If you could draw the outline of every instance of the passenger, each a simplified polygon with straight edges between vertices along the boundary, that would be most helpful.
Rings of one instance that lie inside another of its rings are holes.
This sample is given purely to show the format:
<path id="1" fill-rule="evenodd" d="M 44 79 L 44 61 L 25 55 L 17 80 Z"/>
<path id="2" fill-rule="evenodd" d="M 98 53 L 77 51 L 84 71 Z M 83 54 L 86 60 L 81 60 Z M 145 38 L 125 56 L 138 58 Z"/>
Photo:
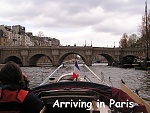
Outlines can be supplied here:
<path id="1" fill-rule="evenodd" d="M 0 91 L 0 113 L 35 113 L 39 113 L 43 107 L 43 104 L 39 98 L 31 92 L 27 91 L 28 90 L 23 90 L 25 83 L 23 79 L 22 72 L 20 68 L 15 62 L 11 61 L 9 61 L 6 65 L 1 68 L 0 73 L 1 88 Z"/>

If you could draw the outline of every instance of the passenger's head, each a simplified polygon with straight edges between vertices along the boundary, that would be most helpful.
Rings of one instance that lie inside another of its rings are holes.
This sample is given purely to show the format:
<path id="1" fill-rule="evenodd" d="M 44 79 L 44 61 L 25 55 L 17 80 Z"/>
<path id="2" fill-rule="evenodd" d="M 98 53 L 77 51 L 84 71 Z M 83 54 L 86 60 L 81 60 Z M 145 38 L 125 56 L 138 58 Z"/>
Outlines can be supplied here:
<path id="1" fill-rule="evenodd" d="M 1 69 L 0 74 L 0 81 L 3 82 L 1 83 L 5 85 L 10 84 L 14 84 L 19 85 L 19 84 L 22 80 L 23 79 L 22 74 L 22 72 L 20 68 L 15 62 L 11 61 L 7 62 Z"/>

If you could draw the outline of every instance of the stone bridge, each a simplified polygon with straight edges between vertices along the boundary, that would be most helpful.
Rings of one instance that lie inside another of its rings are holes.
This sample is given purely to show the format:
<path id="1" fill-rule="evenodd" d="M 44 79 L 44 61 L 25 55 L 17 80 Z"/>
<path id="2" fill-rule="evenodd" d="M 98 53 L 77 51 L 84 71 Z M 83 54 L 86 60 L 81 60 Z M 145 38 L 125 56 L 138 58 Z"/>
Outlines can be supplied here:
<path id="1" fill-rule="evenodd" d="M 81 46 L 67 46 L 49 47 L 51 46 L 43 47 L 21 47 L 23 46 L 19 47 L 15 46 L 16 47 L 0 47 L 0 64 L 5 63 L 9 61 L 15 61 L 15 62 L 20 64 L 23 66 L 35 66 L 37 65 L 37 61 L 43 56 L 47 56 L 47 58 L 51 61 L 53 66 L 57 66 L 62 63 L 65 58 L 69 55 L 71 54 L 75 54 L 79 55 L 86 64 L 90 66 L 91 64 L 92 66 L 92 62 L 95 57 L 95 56 L 100 55 L 104 56 L 107 60 L 108 61 L 108 65 L 111 65 L 115 63 L 119 63 L 123 61 L 128 57 L 137 58 L 145 58 L 145 49 L 143 48 L 129 48 L 131 49 L 113 48 L 96 47 L 86 46 L 87 47 Z"/>

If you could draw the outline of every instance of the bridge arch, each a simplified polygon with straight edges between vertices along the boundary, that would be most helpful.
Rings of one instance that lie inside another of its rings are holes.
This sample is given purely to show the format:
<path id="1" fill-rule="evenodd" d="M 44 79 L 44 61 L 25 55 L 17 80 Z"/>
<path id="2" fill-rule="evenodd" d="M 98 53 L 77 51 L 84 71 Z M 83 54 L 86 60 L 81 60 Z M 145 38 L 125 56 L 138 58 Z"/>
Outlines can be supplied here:
<path id="1" fill-rule="evenodd" d="M 136 60 L 140 58 L 139 57 L 134 55 L 127 55 L 122 58 L 122 63 L 125 64 L 132 64 L 138 61 Z"/>
<path id="2" fill-rule="evenodd" d="M 111 66 L 115 60 L 114 59 L 111 55 L 107 54 L 106 54 L 100 53 L 102 54 L 97 54 L 93 56 L 96 57 L 97 55 L 101 55 L 101 56 L 105 57 L 108 62 L 108 66 L 109 64 Z"/>
<path id="3" fill-rule="evenodd" d="M 63 55 L 74 54 L 78 54 L 83 60 L 87 65 L 92 65 L 92 60 L 94 57 L 94 56 L 98 54 L 104 56 L 108 61 L 110 66 L 113 61 L 117 64 L 120 65 L 124 56 L 130 55 L 139 56 L 139 58 L 141 58 L 145 59 L 145 48 L 116 48 L 94 47 L 84 46 L 86 47 L 78 46 L 66 46 L 48 47 L 44 47 L 46 46 L 40 47 L 23 47 L 25 46 L 18 47 L 14 47 L 10 46 L 12 47 L 1 47 L 0 50 L 0 63 L 3 63 L 10 60 L 11 59 L 14 61 L 22 63 L 23 66 L 25 66 L 35 65 L 37 60 L 40 58 L 40 54 L 42 56 L 46 56 L 52 61 L 52 65 L 55 66 L 59 65 L 59 64 L 65 56 Z M 150 54 L 150 49 L 149 52 Z M 14 55 L 14 59 L 13 57 Z M 29 64 L 30 62 L 30 65 Z"/>
<path id="4" fill-rule="evenodd" d="M 68 56 L 72 54 L 74 54 L 79 55 L 84 62 L 86 62 L 85 58 L 80 54 L 75 52 L 69 52 L 67 53 L 62 55 L 59 60 L 59 64 L 63 63 L 64 59 Z"/>
<path id="5" fill-rule="evenodd" d="M 37 63 L 40 58 L 44 56 L 46 56 L 49 60 L 50 61 L 52 62 L 52 60 L 48 55 L 42 54 L 36 54 L 32 56 L 29 58 L 29 66 L 37 66 Z"/>
<path id="6" fill-rule="evenodd" d="M 15 56 L 11 56 L 7 57 L 4 61 L 4 63 L 7 63 L 9 61 L 13 61 L 21 66 L 22 66 L 22 61 L 19 57 Z"/>

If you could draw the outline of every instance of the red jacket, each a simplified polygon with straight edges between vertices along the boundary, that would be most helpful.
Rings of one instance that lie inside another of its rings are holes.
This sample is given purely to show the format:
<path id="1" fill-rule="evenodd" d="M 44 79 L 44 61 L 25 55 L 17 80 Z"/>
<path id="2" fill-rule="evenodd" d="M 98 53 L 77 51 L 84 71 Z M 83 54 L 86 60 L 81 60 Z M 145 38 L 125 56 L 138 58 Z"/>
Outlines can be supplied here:
<path id="1" fill-rule="evenodd" d="M 1 89 L 0 92 L 0 113 L 19 113 L 23 102 L 24 102 L 24 100 L 26 97 L 28 93 L 28 91 L 24 90 L 20 89 L 22 90 L 15 90 L 11 91 L 13 90 L 3 89 L 5 90 Z"/>

